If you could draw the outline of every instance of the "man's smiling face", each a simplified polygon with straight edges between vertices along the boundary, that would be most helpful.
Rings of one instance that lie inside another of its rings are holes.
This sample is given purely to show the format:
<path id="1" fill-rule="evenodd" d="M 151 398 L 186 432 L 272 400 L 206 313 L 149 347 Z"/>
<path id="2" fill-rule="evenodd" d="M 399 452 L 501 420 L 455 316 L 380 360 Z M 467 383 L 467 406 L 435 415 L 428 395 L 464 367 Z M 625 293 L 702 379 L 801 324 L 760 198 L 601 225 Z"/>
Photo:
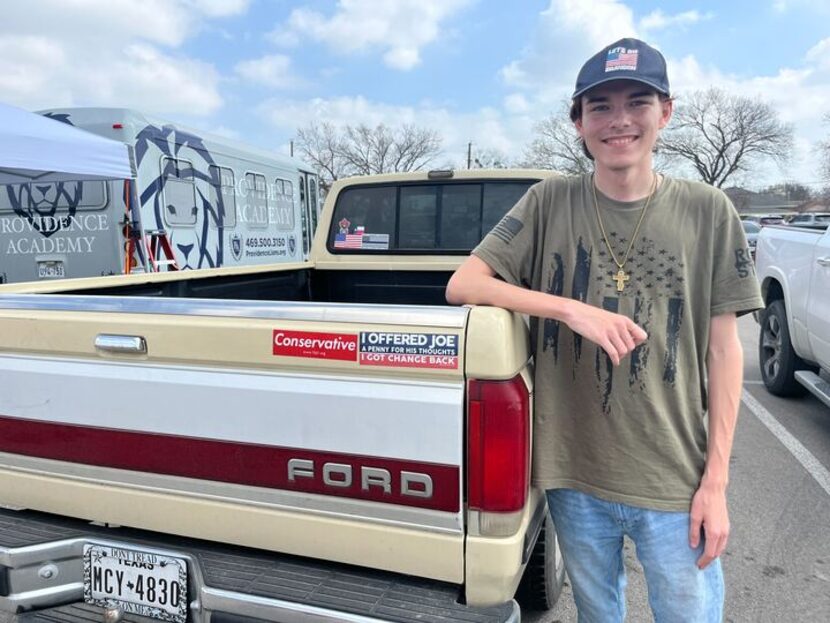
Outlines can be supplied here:
<path id="1" fill-rule="evenodd" d="M 659 130 L 667 124 L 672 112 L 672 103 L 670 99 L 661 99 L 655 91 L 646 85 L 632 80 L 617 80 L 597 86 L 581 96 L 581 117 L 575 121 L 576 128 L 597 164 L 612 170 L 620 170 L 640 166 L 651 168 L 651 155 L 658 137 Z"/>

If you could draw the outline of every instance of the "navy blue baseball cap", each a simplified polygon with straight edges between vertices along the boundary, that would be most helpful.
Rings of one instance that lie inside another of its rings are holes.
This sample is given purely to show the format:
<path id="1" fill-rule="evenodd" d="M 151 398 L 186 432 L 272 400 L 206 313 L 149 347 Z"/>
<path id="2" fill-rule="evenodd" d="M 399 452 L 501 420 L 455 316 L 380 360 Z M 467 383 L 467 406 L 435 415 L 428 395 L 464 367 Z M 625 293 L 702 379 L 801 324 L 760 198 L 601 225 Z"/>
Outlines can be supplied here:
<path id="1" fill-rule="evenodd" d="M 645 84 L 666 95 L 670 95 L 669 84 L 665 59 L 659 51 L 640 40 L 632 38 L 623 38 L 607 46 L 588 60 L 581 69 L 577 77 L 576 86 L 572 99 L 580 96 L 597 85 L 615 80 L 634 80 Z"/>

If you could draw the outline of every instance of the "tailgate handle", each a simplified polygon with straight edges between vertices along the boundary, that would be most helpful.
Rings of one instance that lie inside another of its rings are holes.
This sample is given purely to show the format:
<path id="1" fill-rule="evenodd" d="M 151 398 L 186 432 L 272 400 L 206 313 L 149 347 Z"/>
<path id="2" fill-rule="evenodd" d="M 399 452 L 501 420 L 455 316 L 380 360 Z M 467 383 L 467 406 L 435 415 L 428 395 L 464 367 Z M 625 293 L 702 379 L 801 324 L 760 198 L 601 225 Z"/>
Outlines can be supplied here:
<path id="1" fill-rule="evenodd" d="M 830 256 L 827 257 L 817 258 L 817 263 L 822 266 L 830 266 Z"/>
<path id="2" fill-rule="evenodd" d="M 94 344 L 97 350 L 110 353 L 133 354 L 147 354 L 147 349 L 146 340 L 140 336 L 133 336 L 106 334 L 100 334 L 96 336 Z"/>

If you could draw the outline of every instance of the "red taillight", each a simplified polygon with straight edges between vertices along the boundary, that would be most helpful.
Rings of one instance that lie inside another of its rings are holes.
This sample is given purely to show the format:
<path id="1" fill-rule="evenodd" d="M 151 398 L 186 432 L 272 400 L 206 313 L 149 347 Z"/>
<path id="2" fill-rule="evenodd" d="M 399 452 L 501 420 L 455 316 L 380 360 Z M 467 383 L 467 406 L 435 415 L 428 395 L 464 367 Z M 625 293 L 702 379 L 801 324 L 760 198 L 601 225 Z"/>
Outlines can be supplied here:
<path id="1" fill-rule="evenodd" d="M 113 129 L 123 129 L 123 124 L 119 123 L 113 123 L 112 126 Z"/>
<path id="2" fill-rule="evenodd" d="M 529 395 L 526 385 L 519 375 L 508 381 L 468 381 L 468 505 L 472 509 L 490 512 L 513 512 L 522 509 L 526 501 L 529 479 L 529 450 L 530 412 Z"/>

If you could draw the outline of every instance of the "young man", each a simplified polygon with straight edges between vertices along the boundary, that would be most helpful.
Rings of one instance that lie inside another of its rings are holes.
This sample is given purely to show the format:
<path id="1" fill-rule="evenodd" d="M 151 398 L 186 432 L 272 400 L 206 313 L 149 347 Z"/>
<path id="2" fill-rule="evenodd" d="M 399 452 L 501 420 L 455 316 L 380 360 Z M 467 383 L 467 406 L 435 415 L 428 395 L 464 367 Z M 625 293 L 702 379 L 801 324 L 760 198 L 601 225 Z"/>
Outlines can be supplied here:
<path id="1" fill-rule="evenodd" d="M 571 117 L 596 170 L 590 175 L 553 178 L 535 185 L 473 252 L 453 276 L 447 288 L 448 302 L 499 306 L 530 315 L 535 361 L 534 485 L 545 488 L 581 621 L 623 621 L 625 613 L 623 535 L 633 539 L 647 579 L 650 602 L 656 621 L 721 621 L 724 585 L 719 560 L 729 536 L 726 490 L 730 455 L 742 384 L 742 354 L 735 317 L 763 306 L 740 221 L 725 194 L 701 183 L 669 178 L 653 171 L 652 155 L 660 131 L 669 121 L 673 110 L 664 58 L 657 50 L 636 39 L 621 39 L 595 54 L 579 71 Z"/>

